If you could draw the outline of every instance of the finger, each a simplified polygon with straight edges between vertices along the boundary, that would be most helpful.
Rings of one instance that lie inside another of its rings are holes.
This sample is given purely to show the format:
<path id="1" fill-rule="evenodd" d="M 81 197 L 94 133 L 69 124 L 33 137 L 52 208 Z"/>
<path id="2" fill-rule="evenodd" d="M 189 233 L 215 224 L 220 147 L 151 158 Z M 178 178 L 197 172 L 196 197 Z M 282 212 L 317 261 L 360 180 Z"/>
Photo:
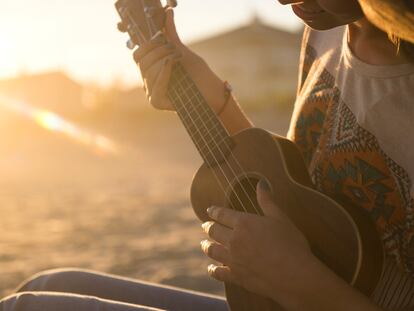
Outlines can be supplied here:
<path id="1" fill-rule="evenodd" d="M 149 96 L 151 104 L 155 107 L 159 109 L 167 109 L 170 105 L 167 96 L 168 87 L 174 65 L 179 61 L 179 58 L 170 57 L 165 60 L 163 68 L 157 77 L 155 83 L 153 84 L 153 88 L 150 92 L 150 96 Z"/>
<path id="2" fill-rule="evenodd" d="M 215 220 L 221 224 L 226 226 L 230 228 L 234 228 L 236 225 L 240 216 L 242 213 L 228 208 L 216 207 L 210 207 L 210 208 L 206 210 L 211 219 Z"/>
<path id="3" fill-rule="evenodd" d="M 174 20 L 174 11 L 172 8 L 168 8 L 166 11 L 165 32 L 166 36 L 170 42 L 176 43 L 177 44 L 181 44 L 181 40 L 179 37 Z"/>
<path id="4" fill-rule="evenodd" d="M 200 243 L 202 251 L 208 256 L 208 257 L 225 265 L 229 265 L 230 263 L 230 254 L 229 252 L 224 246 L 214 242 L 212 242 L 208 240 L 204 240 Z"/>
<path id="5" fill-rule="evenodd" d="M 283 5 L 292 4 L 296 4 L 303 3 L 303 0 L 279 0 L 279 2 Z"/>
<path id="6" fill-rule="evenodd" d="M 220 224 L 215 222 L 210 221 L 203 224 L 202 227 L 205 233 L 207 233 L 210 238 L 215 241 L 225 246 L 225 247 L 229 247 L 229 240 L 232 234 L 233 230 Z"/>
<path id="7" fill-rule="evenodd" d="M 166 44 L 166 45 L 161 46 L 154 49 L 149 53 L 148 53 L 143 57 L 141 59 L 139 63 L 138 62 L 142 75 L 145 76 L 145 74 L 148 70 L 150 68 L 155 64 L 164 59 L 170 56 L 175 56 L 177 57 L 181 55 L 179 51 L 177 50 L 176 49 L 174 45 L 170 44 Z"/>
<path id="8" fill-rule="evenodd" d="M 144 57 L 153 50 L 164 45 L 166 45 L 165 43 L 155 42 L 149 41 L 147 42 L 134 51 L 133 55 L 134 59 L 137 64 L 140 63 L 142 58 Z"/>
<path id="9" fill-rule="evenodd" d="M 282 218 L 282 219 L 286 218 L 286 216 L 274 202 L 273 198 L 273 194 L 271 188 L 269 184 L 266 180 L 262 179 L 263 180 L 260 180 L 257 186 L 257 199 L 260 206 L 265 216 L 269 216 L 273 218 L 278 219 Z"/>
<path id="10" fill-rule="evenodd" d="M 227 266 L 219 266 L 212 264 L 208 266 L 208 272 L 209 276 L 219 281 L 229 283 L 235 283 L 234 278 L 231 272 L 231 269 Z"/>

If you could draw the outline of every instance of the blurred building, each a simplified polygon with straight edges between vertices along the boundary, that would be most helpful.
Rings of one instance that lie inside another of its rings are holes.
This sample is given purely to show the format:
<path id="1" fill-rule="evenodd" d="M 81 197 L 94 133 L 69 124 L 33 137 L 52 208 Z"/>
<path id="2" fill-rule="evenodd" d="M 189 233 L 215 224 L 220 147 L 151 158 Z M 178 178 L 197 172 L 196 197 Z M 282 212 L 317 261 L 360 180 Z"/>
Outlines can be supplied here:
<path id="1" fill-rule="evenodd" d="M 302 33 L 293 33 L 285 31 L 266 25 L 258 18 L 254 18 L 249 24 L 233 30 L 198 42 L 194 42 L 190 46 L 193 50 L 204 58 L 218 75 L 231 83 L 240 102 L 246 107 L 283 104 L 282 101 L 294 99 L 297 85 L 298 67 Z"/>
<path id="2" fill-rule="evenodd" d="M 238 99 L 243 106 L 248 109 L 275 106 L 291 105 L 296 95 L 300 49 L 302 36 L 301 32 L 295 33 L 285 31 L 266 25 L 258 18 L 254 18 L 250 23 L 230 31 L 189 44 L 192 50 L 203 57 L 212 68 L 222 79 L 230 82 Z M 130 110 L 142 108 L 145 98 L 142 88 L 135 88 L 122 95 L 124 109 Z"/>
<path id="3" fill-rule="evenodd" d="M 50 72 L 33 75 L 23 75 L 14 79 L 0 80 L 0 93 L 5 96 L 24 101 L 28 104 L 39 108 L 49 110 L 63 115 L 67 117 L 76 117 L 84 113 L 85 109 L 83 105 L 84 97 L 84 87 L 61 72 Z"/>
<path id="4" fill-rule="evenodd" d="M 218 75 L 231 83 L 238 99 L 245 108 L 277 107 L 287 104 L 292 105 L 296 90 L 301 34 L 288 32 L 266 25 L 256 18 L 248 24 L 233 30 L 190 44 L 190 48 L 203 57 Z M 107 121 L 112 117 L 119 119 L 133 117 L 137 113 L 152 111 L 147 103 L 142 87 L 136 87 L 125 90 L 120 86 L 115 85 L 109 89 L 82 85 L 61 72 L 51 72 L 35 75 L 22 75 L 14 79 L 0 80 L 0 94 L 24 101 L 35 107 L 52 111 L 68 118 L 77 118 L 85 115 Z"/>

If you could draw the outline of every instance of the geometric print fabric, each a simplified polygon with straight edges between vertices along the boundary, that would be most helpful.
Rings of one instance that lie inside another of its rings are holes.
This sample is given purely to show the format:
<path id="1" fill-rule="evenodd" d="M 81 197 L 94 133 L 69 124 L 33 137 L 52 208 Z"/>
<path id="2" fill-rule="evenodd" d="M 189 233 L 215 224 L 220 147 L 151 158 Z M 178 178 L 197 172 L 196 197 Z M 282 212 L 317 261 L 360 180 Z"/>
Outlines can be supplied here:
<path id="1" fill-rule="evenodd" d="M 404 271 L 409 272 L 414 278 L 414 202 L 410 194 L 412 183 L 406 172 L 382 151 L 375 136 L 359 125 L 354 114 L 342 100 L 340 92 L 335 85 L 334 77 L 326 70 L 316 72 L 317 65 L 316 54 L 312 47 L 308 46 L 306 52 L 301 75 L 302 76 L 298 99 L 295 110 L 295 123 L 290 137 L 299 147 L 308 166 L 312 178 L 318 190 L 334 198 L 349 201 L 366 211 L 375 223 L 382 240 L 386 254 L 394 259 Z"/>

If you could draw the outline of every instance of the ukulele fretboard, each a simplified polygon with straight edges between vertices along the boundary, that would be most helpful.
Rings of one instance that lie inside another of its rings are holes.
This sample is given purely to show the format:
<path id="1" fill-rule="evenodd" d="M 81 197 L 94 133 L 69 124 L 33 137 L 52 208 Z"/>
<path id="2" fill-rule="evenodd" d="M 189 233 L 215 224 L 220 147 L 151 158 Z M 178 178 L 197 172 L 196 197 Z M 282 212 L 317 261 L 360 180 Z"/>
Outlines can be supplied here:
<path id="1" fill-rule="evenodd" d="M 233 143 L 231 138 L 221 122 L 204 98 L 194 82 L 185 70 L 183 66 L 179 63 L 174 66 L 168 90 L 168 96 L 172 102 L 178 114 L 204 161 L 210 167 L 215 166 L 223 162 L 231 152 Z"/>

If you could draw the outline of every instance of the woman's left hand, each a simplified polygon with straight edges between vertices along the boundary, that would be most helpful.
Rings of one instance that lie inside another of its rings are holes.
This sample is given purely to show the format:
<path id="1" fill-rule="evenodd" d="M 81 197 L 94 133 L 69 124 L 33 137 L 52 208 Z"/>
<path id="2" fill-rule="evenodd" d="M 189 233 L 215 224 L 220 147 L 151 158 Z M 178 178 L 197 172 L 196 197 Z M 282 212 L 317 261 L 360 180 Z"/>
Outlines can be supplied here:
<path id="1" fill-rule="evenodd" d="M 314 262 L 315 258 L 311 252 L 308 242 L 304 236 L 281 210 L 274 203 L 267 182 L 261 181 L 257 188 L 257 196 L 259 204 L 265 216 L 261 216 L 235 211 L 227 208 L 213 207 L 207 211 L 212 220 L 203 224 L 203 228 L 212 241 L 206 240 L 201 242 L 202 250 L 211 258 L 217 261 L 223 265 L 210 265 L 208 271 L 211 276 L 220 281 L 232 283 L 258 294 L 275 299 L 289 295 L 296 284 L 303 281 L 303 275 L 301 271 Z"/>

